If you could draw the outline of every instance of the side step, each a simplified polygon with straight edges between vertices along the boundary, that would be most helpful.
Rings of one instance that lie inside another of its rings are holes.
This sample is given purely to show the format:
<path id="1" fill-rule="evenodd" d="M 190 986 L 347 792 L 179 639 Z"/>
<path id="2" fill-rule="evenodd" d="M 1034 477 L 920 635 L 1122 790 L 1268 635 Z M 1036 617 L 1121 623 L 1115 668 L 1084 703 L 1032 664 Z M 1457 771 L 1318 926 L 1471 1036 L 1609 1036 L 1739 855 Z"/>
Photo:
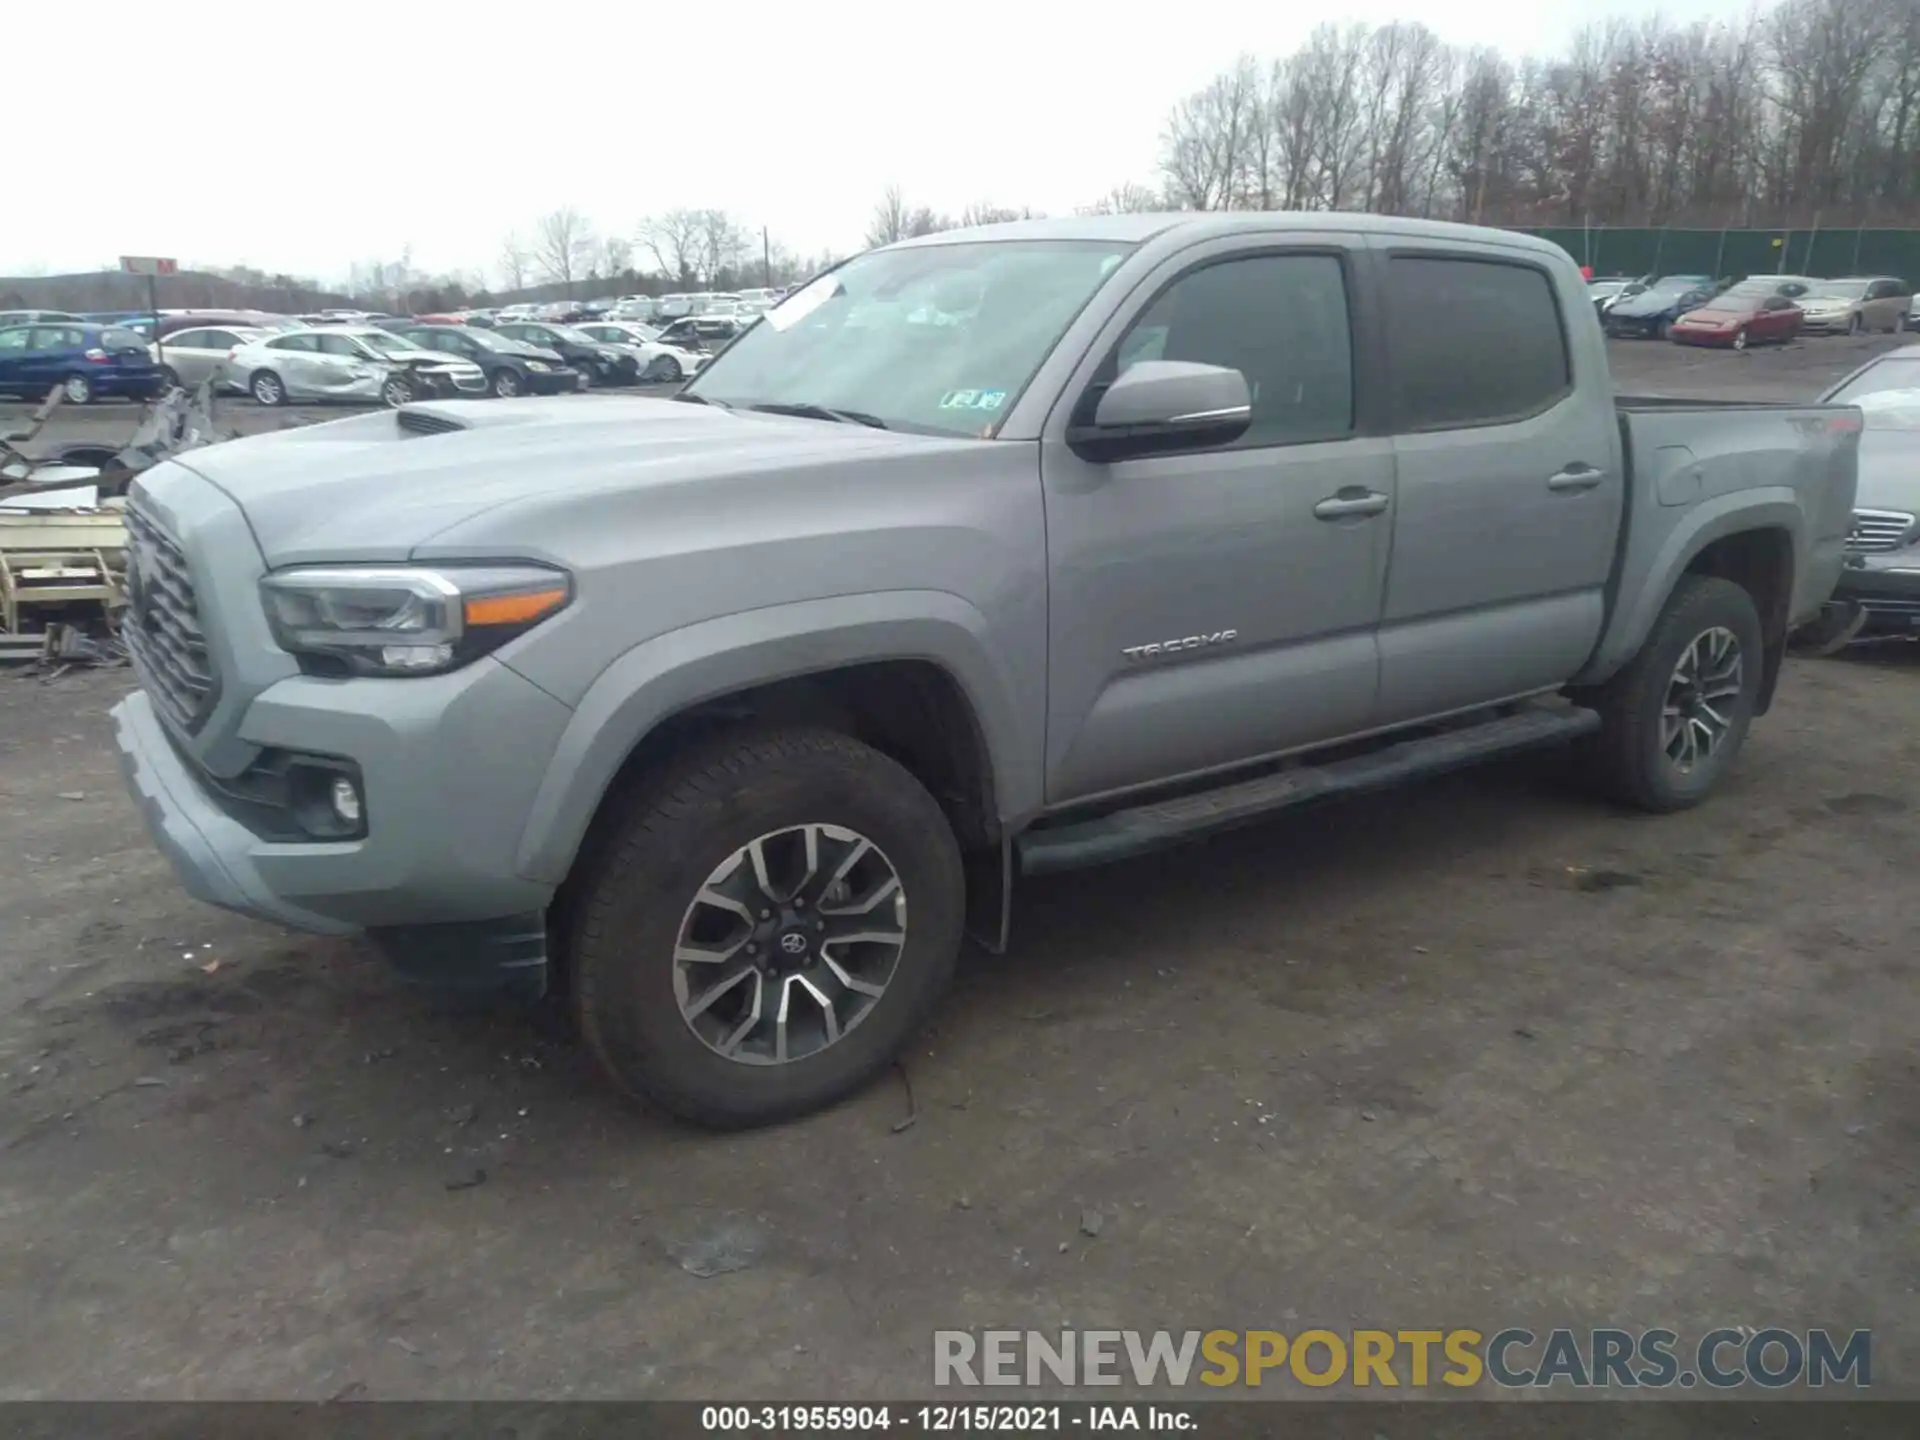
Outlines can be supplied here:
<path id="1" fill-rule="evenodd" d="M 1601 717 L 1593 710 L 1567 705 L 1533 705 L 1512 714 L 1395 744 L 1358 756 L 1317 767 L 1310 765 L 1077 822 L 1027 831 L 1015 841 L 1021 875 L 1032 875 L 1096 865 L 1166 847 L 1254 821 L 1270 813 L 1308 801 L 1384 789 L 1522 750 L 1568 741 L 1600 729 Z"/>

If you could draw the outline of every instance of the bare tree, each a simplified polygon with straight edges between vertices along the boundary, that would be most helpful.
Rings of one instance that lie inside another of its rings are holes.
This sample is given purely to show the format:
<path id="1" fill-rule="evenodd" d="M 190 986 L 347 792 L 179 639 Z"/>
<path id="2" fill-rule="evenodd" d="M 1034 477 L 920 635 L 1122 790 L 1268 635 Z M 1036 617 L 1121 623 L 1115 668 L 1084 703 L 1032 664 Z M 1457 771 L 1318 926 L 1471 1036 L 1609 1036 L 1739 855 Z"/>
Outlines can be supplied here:
<path id="1" fill-rule="evenodd" d="M 645 219 L 640 228 L 641 239 L 664 276 L 679 284 L 694 284 L 703 255 L 704 212 L 690 209 L 676 209 Z"/>
<path id="2" fill-rule="evenodd" d="M 510 232 L 503 240 L 497 264 L 504 289 L 510 292 L 517 292 L 526 288 L 530 262 L 527 250 L 515 232 Z"/>
<path id="3" fill-rule="evenodd" d="M 623 277 L 633 270 L 633 251 L 631 243 L 623 237 L 614 235 L 605 237 L 601 242 L 601 251 L 598 269 L 603 277 L 612 278 Z"/>
<path id="4" fill-rule="evenodd" d="M 589 223 L 573 206 L 563 206 L 542 217 L 538 224 L 534 256 L 546 280 L 564 285 L 566 296 L 571 298 L 575 282 L 586 274 L 591 267 L 596 245 Z"/>
<path id="5" fill-rule="evenodd" d="M 1083 213 L 1095 215 L 1155 212 L 1168 208 L 1166 201 L 1156 192 L 1147 186 L 1133 182 L 1127 182 L 1113 188 L 1097 200 L 1083 208 Z"/>
<path id="6" fill-rule="evenodd" d="M 717 209 L 706 209 L 698 212 L 699 221 L 697 251 L 701 278 L 710 283 L 724 270 L 737 270 L 746 256 L 750 245 L 745 228 L 725 212 Z"/>
<path id="7" fill-rule="evenodd" d="M 866 235 L 867 245 L 871 248 L 887 245 L 907 237 L 909 212 L 903 191 L 898 184 L 889 184 L 873 212 Z"/>

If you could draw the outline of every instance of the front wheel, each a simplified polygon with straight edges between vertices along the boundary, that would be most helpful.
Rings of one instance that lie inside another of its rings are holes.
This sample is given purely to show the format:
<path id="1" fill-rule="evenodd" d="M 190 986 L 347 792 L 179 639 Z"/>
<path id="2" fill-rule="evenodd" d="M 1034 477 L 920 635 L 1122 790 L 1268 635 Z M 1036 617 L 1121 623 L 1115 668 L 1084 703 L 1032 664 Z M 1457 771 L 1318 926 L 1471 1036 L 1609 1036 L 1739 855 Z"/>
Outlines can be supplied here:
<path id="1" fill-rule="evenodd" d="M 1847 335 L 1854 336 L 1860 334 L 1863 328 L 1862 316 L 1856 313 L 1849 317 L 1847 328 Z"/>
<path id="2" fill-rule="evenodd" d="M 1592 746 L 1595 773 L 1614 799 L 1658 814 L 1687 808 L 1702 801 L 1723 778 L 1746 736 L 1759 696 L 1764 660 L 1761 622 L 1752 596 L 1739 585 L 1716 576 L 1684 575 L 1638 654 L 1620 672 L 1584 700 L 1602 714 L 1603 727 Z"/>
<path id="3" fill-rule="evenodd" d="M 1659 339 L 1666 340 L 1671 338 L 1672 322 L 1663 318 L 1657 324 L 1657 335 Z"/>
<path id="4" fill-rule="evenodd" d="M 846 736 L 821 729 L 735 732 L 689 752 L 634 792 L 584 862 L 568 927 L 573 1002 L 582 1034 L 605 1074 L 624 1092 L 701 1125 L 731 1129 L 770 1123 L 809 1112 L 845 1096 L 882 1071 L 921 1028 L 951 979 L 961 936 L 965 889 L 957 843 L 940 807 L 918 780 L 895 761 Z"/>
<path id="5" fill-rule="evenodd" d="M 413 388 L 407 380 L 397 375 L 384 381 L 381 391 L 382 402 L 389 408 L 397 408 L 409 403 L 415 399 Z"/>
<path id="6" fill-rule="evenodd" d="M 1732 348 L 1737 351 L 1746 351 L 1749 345 L 1749 336 L 1745 327 L 1736 330 L 1732 338 Z"/>
<path id="7" fill-rule="evenodd" d="M 648 371 L 647 380 L 656 383 L 679 383 L 683 377 L 683 371 L 677 359 L 670 355 L 658 356 Z"/>
<path id="8" fill-rule="evenodd" d="M 490 385 L 491 393 L 498 398 L 512 398 L 521 395 L 524 389 L 520 374 L 511 368 L 504 366 L 495 371 Z"/>

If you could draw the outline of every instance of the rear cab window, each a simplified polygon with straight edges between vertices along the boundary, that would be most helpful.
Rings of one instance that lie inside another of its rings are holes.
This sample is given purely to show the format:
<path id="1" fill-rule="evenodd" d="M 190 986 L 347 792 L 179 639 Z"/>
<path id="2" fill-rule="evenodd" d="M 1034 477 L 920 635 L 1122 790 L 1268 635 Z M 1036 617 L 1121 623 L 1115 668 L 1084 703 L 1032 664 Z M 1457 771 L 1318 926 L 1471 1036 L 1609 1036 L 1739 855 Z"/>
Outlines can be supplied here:
<path id="1" fill-rule="evenodd" d="M 1386 313 L 1396 318 L 1387 335 L 1394 429 L 1404 432 L 1470 428 L 1518 422 L 1548 410 L 1573 391 L 1570 351 L 1553 282 L 1545 270 L 1523 260 L 1458 256 L 1397 255 L 1388 260 Z"/>

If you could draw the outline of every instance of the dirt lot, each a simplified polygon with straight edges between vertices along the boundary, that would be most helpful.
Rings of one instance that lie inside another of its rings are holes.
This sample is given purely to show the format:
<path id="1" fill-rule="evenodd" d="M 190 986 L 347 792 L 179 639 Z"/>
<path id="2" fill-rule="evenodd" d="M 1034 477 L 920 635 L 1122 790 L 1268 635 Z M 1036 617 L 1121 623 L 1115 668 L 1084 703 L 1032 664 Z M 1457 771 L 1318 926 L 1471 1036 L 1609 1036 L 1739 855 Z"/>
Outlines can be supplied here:
<path id="1" fill-rule="evenodd" d="M 773 1132 L 714 1139 L 631 1112 L 602 1093 L 564 1032 L 513 1014 L 458 1011 L 401 988 L 357 945 L 281 933 L 189 902 L 141 833 L 111 760 L 107 709 L 130 682 L 117 672 L 0 685 L 0 1397 L 903 1397 L 928 1391 L 934 1328 L 1430 1326 L 1873 1326 L 1877 1385 L 1915 1384 L 1920 1262 L 1920 956 L 1913 945 L 1920 843 L 1920 655 L 1902 649 L 1793 666 L 1726 793 L 1698 812 L 1654 821 L 1575 799 L 1546 762 L 1511 765 L 1289 820 L 1165 858 L 1033 884 L 1022 896 L 1012 955 L 971 958 L 938 1026 L 897 1075 L 835 1111 Z M 1805 396 L 1877 342 L 1834 341 L 1742 356 L 1618 346 L 1625 390 Z M 701 1278 L 717 1254 L 743 1267 Z"/>

